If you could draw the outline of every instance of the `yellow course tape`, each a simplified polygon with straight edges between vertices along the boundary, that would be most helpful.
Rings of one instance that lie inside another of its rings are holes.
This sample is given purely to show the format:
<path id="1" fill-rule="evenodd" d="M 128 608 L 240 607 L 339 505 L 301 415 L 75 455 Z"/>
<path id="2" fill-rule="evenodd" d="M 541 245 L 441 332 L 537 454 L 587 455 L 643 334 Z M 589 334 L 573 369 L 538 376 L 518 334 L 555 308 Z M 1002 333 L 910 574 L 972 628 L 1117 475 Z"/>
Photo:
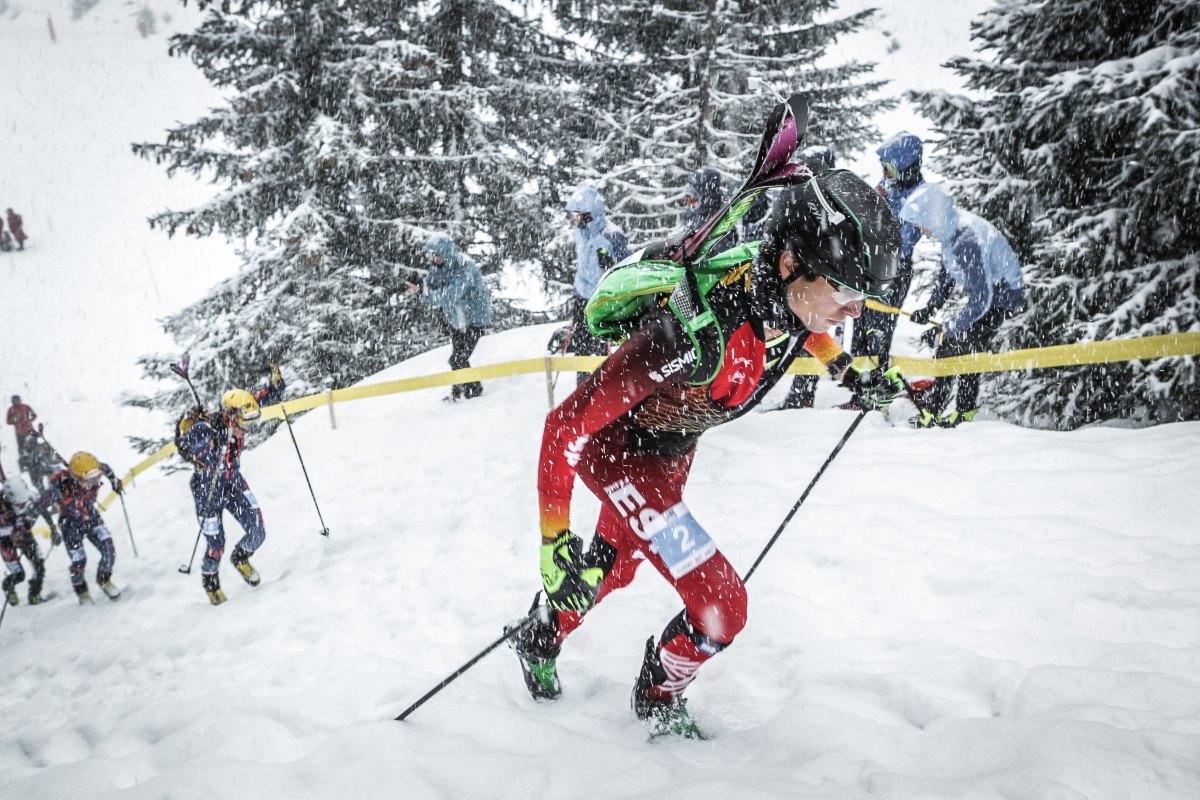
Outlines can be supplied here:
<path id="1" fill-rule="evenodd" d="M 942 359 L 897 357 L 891 360 L 904 374 L 935 377 L 976 373 L 1025 370 L 1172 357 L 1200 355 L 1200 331 L 1122 340 L 1062 345 L 1000 353 L 981 353 Z M 334 390 L 298 398 L 262 408 L 262 418 L 282 420 L 284 408 L 289 415 L 327 405 L 330 401 L 339 403 L 441 386 L 545 372 L 548 368 L 555 372 L 592 371 L 605 361 L 603 356 L 560 356 L 521 360 Z M 174 443 L 168 443 L 132 468 L 121 480 L 129 486 L 136 477 L 177 452 Z M 800 358 L 789 367 L 788 374 L 824 375 L 825 367 L 816 358 Z M 117 497 L 111 491 L 99 504 L 100 511 L 106 510 Z M 861 367 L 873 367 L 874 359 L 860 358 L 855 361 Z M 47 537 L 50 531 L 43 527 L 34 531 Z"/>

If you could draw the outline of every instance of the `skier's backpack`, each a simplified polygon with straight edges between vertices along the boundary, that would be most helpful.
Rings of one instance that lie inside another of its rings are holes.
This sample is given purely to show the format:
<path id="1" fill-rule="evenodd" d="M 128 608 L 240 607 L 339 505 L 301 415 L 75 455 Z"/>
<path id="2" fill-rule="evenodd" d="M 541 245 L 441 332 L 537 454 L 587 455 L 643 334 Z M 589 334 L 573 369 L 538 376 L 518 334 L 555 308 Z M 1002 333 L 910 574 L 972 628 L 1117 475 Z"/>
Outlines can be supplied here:
<path id="1" fill-rule="evenodd" d="M 719 284 L 728 285 L 744 278 L 760 246 L 760 242 L 751 242 L 736 246 L 695 264 L 682 265 L 659 254 L 672 251 L 671 242 L 643 248 L 607 272 L 602 278 L 585 309 L 585 316 L 589 329 L 597 338 L 620 342 L 633 332 L 642 314 L 653 306 L 669 309 L 678 320 L 693 346 L 692 372 L 686 382 L 691 385 L 707 385 L 715 378 L 724 358 L 725 336 L 707 300 L 708 293 Z"/>
<path id="2" fill-rule="evenodd" d="M 187 462 L 194 465 L 202 463 L 194 455 L 186 440 L 185 436 L 196 423 L 203 421 L 216 429 L 216 423 L 212 416 L 201 407 L 196 406 L 183 413 L 175 424 L 174 441 L 178 454 Z"/>
<path id="3" fill-rule="evenodd" d="M 639 250 L 606 272 L 584 310 L 589 330 L 599 338 L 618 341 L 632 333 L 640 316 L 655 303 L 676 315 L 693 346 L 693 368 L 686 382 L 691 385 L 707 385 L 715 378 L 724 358 L 725 337 L 706 297 L 717 283 L 731 283 L 744 277 L 757 253 L 759 241 L 739 245 L 710 257 L 709 251 L 730 233 L 767 189 L 787 187 L 813 178 L 808 166 L 790 162 L 790 158 L 802 142 L 807 127 L 808 105 L 803 96 L 796 94 L 774 107 L 767 119 L 755 161 L 749 175 L 720 210 L 696 230 Z"/>

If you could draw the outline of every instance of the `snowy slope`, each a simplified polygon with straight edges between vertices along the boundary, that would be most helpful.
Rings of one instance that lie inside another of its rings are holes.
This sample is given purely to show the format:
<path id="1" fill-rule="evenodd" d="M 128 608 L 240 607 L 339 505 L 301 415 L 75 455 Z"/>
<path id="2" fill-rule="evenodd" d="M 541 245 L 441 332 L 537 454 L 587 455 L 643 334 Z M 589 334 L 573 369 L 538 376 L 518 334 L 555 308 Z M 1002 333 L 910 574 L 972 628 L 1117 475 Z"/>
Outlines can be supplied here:
<path id="1" fill-rule="evenodd" d="M 157 320 L 203 295 L 208 287 L 237 268 L 231 247 L 223 242 L 150 231 L 145 218 L 163 209 L 202 202 L 213 190 L 182 175 L 170 180 L 161 167 L 134 157 L 130 142 L 160 140 L 167 126 L 196 116 L 220 98 L 188 60 L 167 57 L 167 34 L 196 27 L 200 16 L 194 7 L 164 0 L 136 3 L 102 0 L 80 20 L 71 19 L 71 0 L 8 0 L 0 19 L 0 212 L 10 206 L 22 214 L 29 239 L 25 252 L 0 253 L 0 395 L 6 408 L 10 394 L 21 394 L 46 424 L 46 436 L 62 452 L 88 448 L 123 473 L 141 458 L 126 444 L 125 435 L 160 436 L 170 422 L 146 412 L 120 407 L 116 398 L 141 380 L 137 356 L 173 346 Z M 156 34 L 143 39 L 136 27 L 135 13 L 144 6 L 156 11 Z M 11 428 L 5 426 L 0 437 L 0 456 L 7 472 L 16 469 Z M 47 18 L 53 22 L 57 42 L 50 40 Z"/>
<path id="2" fill-rule="evenodd" d="M 22 798 L 531 798 L 1132 798 L 1185 800 L 1200 796 L 1200 542 L 1197 530 L 1200 424 L 1050 433 L 983 421 L 952 431 L 912 431 L 870 414 L 749 584 L 751 621 L 734 646 L 704 667 L 689 696 L 712 741 L 647 743 L 627 704 L 644 642 L 678 612 L 679 601 L 653 571 L 605 602 L 566 646 L 560 665 L 567 694 L 555 705 L 537 705 L 526 696 L 515 660 L 506 649 L 492 654 L 402 724 L 390 718 L 498 635 L 501 625 L 523 613 L 538 585 L 534 469 L 546 399 L 541 377 L 490 381 L 482 398 L 447 408 L 434 390 L 342 405 L 333 431 L 323 409 L 300 420 L 295 429 L 333 537 L 323 539 L 285 431 L 247 457 L 246 471 L 267 516 L 268 539 L 255 560 L 265 583 L 251 590 L 225 565 L 229 604 L 208 607 L 196 574 L 179 575 L 196 533 L 184 475 L 150 477 L 128 496 L 141 558 L 133 559 L 119 515 L 111 515 L 125 597 L 80 608 L 69 595 L 63 553 L 51 555 L 49 583 L 61 596 L 44 607 L 10 609 L 0 634 L 0 798 Z M 851 413 L 828 409 L 754 414 L 705 436 L 685 499 L 735 565 L 745 571 L 851 420 Z M 484 338 L 475 364 L 492 363 L 535 352 L 550 332 L 544 327 Z M 442 349 L 395 367 L 372 380 L 441 371 L 448 353 Z M 575 508 L 583 530 L 594 520 L 595 502 L 583 492 Z"/>

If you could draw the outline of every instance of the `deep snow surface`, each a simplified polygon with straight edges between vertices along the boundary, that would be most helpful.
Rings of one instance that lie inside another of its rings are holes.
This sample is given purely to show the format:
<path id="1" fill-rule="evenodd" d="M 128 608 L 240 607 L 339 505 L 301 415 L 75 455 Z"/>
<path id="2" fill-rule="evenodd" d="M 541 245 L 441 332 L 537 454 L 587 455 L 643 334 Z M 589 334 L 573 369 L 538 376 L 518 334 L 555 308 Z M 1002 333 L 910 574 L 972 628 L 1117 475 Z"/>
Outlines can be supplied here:
<path id="1" fill-rule="evenodd" d="M 120 553 L 115 579 L 126 588 L 123 599 L 80 608 L 69 594 L 63 553 L 51 555 L 49 584 L 60 596 L 45 607 L 9 609 L 0 638 L 5 687 L 0 696 L 0 798 L 248 798 L 644 798 L 1192 798 L 1200 796 L 1200 642 L 1199 424 L 1051 433 L 980 421 L 953 431 L 914 431 L 870 414 L 749 584 L 751 621 L 734 646 L 705 666 L 690 693 L 694 711 L 713 741 L 648 743 L 627 706 L 645 638 L 657 634 L 680 606 L 667 584 L 650 570 L 603 604 L 567 645 L 560 663 L 566 694 L 558 704 L 538 705 L 526 696 L 513 655 L 496 651 L 402 724 L 390 718 L 498 635 L 502 624 L 522 614 L 538 585 L 534 469 L 546 399 L 540 375 L 490 382 L 480 400 L 445 407 L 436 389 L 340 406 L 336 431 L 320 409 L 295 425 L 332 537 L 323 540 L 289 440 L 282 432 L 246 458 L 246 471 L 266 514 L 269 537 L 255 560 L 265 583 L 250 590 L 225 566 L 228 605 L 208 607 L 196 575 L 178 574 L 196 533 L 183 474 L 146 480 L 128 497 L 141 557 L 133 559 L 119 515 L 109 514 Z M 704 437 L 685 501 L 744 572 L 853 417 L 828 409 L 753 414 Z M 550 327 L 485 337 L 475 363 L 504 361 L 538 348 Z M 444 369 L 445 349 L 416 358 L 377 378 L 423 374 Z M 575 507 L 581 531 L 593 523 L 596 503 L 583 490 Z"/>

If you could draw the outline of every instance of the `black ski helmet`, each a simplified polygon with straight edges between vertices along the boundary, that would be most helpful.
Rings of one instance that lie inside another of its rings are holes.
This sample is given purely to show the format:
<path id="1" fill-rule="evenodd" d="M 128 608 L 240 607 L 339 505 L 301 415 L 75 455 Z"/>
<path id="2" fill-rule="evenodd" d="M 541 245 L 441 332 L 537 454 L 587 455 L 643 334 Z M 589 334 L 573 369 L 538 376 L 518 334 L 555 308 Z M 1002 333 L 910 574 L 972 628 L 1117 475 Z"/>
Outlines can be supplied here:
<path id="1" fill-rule="evenodd" d="M 839 284 L 872 297 L 886 297 L 900 264 L 900 225 L 885 199 L 860 178 L 845 169 L 833 169 L 821 173 L 804 183 L 786 190 L 776 200 L 764 226 L 764 240 L 761 253 L 767 265 L 775 265 L 784 249 L 790 251 L 801 261 L 802 274 L 823 276 Z"/>

